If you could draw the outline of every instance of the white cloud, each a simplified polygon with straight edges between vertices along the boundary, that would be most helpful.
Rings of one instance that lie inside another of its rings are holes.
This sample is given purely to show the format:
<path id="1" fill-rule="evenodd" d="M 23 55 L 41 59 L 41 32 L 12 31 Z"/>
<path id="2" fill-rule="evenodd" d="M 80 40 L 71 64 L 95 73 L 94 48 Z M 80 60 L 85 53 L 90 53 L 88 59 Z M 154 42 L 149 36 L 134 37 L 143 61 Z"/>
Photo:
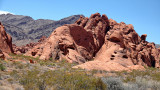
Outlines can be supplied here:
<path id="1" fill-rule="evenodd" d="M 7 11 L 1 11 L 0 9 L 0 15 L 3 14 L 14 14 Z"/>

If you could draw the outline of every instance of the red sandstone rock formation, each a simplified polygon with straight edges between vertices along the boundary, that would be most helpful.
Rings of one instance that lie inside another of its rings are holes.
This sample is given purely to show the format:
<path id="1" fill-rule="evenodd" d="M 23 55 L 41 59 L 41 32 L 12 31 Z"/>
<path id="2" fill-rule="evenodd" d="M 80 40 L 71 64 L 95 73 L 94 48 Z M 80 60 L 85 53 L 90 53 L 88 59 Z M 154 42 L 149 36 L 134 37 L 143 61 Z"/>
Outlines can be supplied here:
<path id="1" fill-rule="evenodd" d="M 159 55 L 158 51 L 157 51 L 154 43 L 148 43 L 146 40 L 145 42 L 146 38 L 147 35 L 145 34 L 140 37 L 138 35 L 135 31 L 132 25 L 126 25 L 125 23 L 121 22 L 122 23 L 117 23 L 113 20 L 111 19 L 109 20 L 110 24 L 110 29 L 107 33 L 105 37 L 105 42 L 102 47 L 96 55 L 94 61 L 88 62 L 81 65 L 76 66 L 75 68 L 80 67 L 86 69 L 90 69 L 88 70 L 95 69 L 105 70 L 109 71 L 114 70 L 118 71 L 122 70 L 139 69 L 134 67 L 144 68 L 141 66 L 159 67 L 159 60 L 158 55 Z"/>
<path id="2" fill-rule="evenodd" d="M 74 62 L 83 63 L 87 61 L 92 59 L 99 50 L 103 44 L 106 31 L 108 28 L 109 24 L 107 16 L 103 15 L 101 18 L 101 15 L 98 13 L 94 14 L 89 18 L 90 19 L 82 17 L 75 23 L 77 24 L 65 25 L 56 29 L 45 42 L 41 44 L 36 46 L 33 49 L 26 53 L 26 55 L 35 56 L 40 56 L 40 59 L 48 59 L 52 57 L 54 60 L 57 59 L 61 59 L 65 58 L 66 59 L 70 62 Z"/>
<path id="3" fill-rule="evenodd" d="M 6 33 L 4 27 L 0 21 L 0 48 L 2 52 L 9 53 L 13 53 L 12 44 L 12 37 L 8 34 Z"/>
<path id="4" fill-rule="evenodd" d="M 62 26 L 53 31 L 49 38 L 48 38 L 42 43 L 37 45 L 32 49 L 27 52 L 26 55 L 35 56 L 35 57 L 39 56 L 41 60 L 42 59 L 46 59 L 53 58 L 53 60 L 58 60 L 65 59 L 69 62 L 85 63 L 75 67 L 75 68 L 80 67 L 82 68 L 92 70 L 90 69 L 108 70 L 106 71 L 115 70 L 125 70 L 143 68 L 143 66 L 158 67 L 159 67 L 159 57 L 158 59 L 159 54 L 157 49 L 155 48 L 155 44 L 153 43 L 148 43 L 146 40 L 147 35 L 145 34 L 140 37 L 135 31 L 132 25 L 131 24 L 127 25 L 123 22 L 119 23 L 111 19 L 109 21 L 106 15 L 102 15 L 102 16 L 98 13 L 94 14 L 92 14 L 90 18 L 82 17 L 73 24 L 67 25 Z M 94 62 L 89 60 L 94 59 Z"/>

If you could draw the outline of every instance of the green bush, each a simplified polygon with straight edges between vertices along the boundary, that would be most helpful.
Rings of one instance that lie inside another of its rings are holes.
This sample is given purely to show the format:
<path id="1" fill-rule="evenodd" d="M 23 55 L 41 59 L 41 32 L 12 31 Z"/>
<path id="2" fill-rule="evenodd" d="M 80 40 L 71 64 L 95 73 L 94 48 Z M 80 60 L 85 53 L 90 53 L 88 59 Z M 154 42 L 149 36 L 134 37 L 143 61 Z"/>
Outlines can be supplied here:
<path id="1" fill-rule="evenodd" d="M 0 70 L 2 71 L 6 70 L 5 69 L 4 65 L 0 63 Z"/>

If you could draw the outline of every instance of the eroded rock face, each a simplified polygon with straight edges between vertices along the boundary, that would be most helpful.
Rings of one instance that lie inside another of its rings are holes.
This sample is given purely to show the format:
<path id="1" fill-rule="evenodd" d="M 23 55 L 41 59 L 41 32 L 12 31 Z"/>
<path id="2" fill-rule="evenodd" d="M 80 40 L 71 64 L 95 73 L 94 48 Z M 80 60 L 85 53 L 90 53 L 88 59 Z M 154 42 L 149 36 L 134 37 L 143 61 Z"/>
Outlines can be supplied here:
<path id="1" fill-rule="evenodd" d="M 2 52 L 11 53 L 13 53 L 12 44 L 12 37 L 8 34 L 6 33 L 4 27 L 0 21 L 0 48 Z"/>
<path id="2" fill-rule="evenodd" d="M 97 50 L 95 52 L 96 54 L 99 49 L 100 49 L 104 42 L 104 38 L 106 33 L 109 29 L 109 21 L 107 16 L 106 15 L 102 15 L 102 16 L 98 13 L 94 13 L 96 14 L 92 14 L 89 19 L 86 17 L 80 17 L 80 19 L 76 21 L 76 24 L 83 27 L 86 31 L 91 32 L 92 32 L 94 40 L 94 42 L 96 46 Z"/>
<path id="3" fill-rule="evenodd" d="M 99 13 L 95 13 L 90 16 L 90 18 L 84 17 L 79 17 L 81 18 L 74 23 L 76 24 L 65 25 L 58 28 L 51 34 L 49 38 L 46 39 L 43 43 L 36 45 L 33 49 L 29 50 L 26 54 L 31 56 L 40 57 L 40 59 L 44 59 L 46 60 L 50 58 L 53 58 L 53 60 L 61 60 L 65 58 L 68 62 L 71 62 L 84 63 L 77 66 L 75 66 L 75 68 L 79 67 L 90 70 L 92 69 L 107 70 L 107 71 L 112 70 L 126 70 L 143 68 L 143 66 L 158 67 L 159 67 L 159 61 L 158 57 L 159 55 L 158 51 L 155 47 L 155 43 L 148 43 L 146 40 L 147 35 L 145 34 L 140 37 L 135 31 L 133 25 L 129 24 L 130 25 L 126 25 L 124 22 L 118 23 L 112 19 L 108 20 L 108 18 L 106 15 L 102 15 L 102 17 Z M 94 59 L 94 62 L 89 60 Z M 84 62 L 89 61 L 86 63 Z"/>

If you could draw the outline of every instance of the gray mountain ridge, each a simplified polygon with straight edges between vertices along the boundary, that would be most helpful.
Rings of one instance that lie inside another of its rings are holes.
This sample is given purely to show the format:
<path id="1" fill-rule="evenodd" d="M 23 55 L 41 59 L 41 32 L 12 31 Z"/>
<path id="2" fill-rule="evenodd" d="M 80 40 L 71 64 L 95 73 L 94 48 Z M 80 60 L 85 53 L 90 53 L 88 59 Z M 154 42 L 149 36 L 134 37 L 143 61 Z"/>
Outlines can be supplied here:
<path id="1" fill-rule="evenodd" d="M 28 44 L 26 43 L 34 42 L 38 41 L 42 36 L 46 36 L 48 37 L 53 31 L 55 29 L 60 26 L 64 25 L 65 24 L 71 24 L 75 22 L 81 15 L 75 15 L 67 17 L 57 21 L 53 20 L 46 19 L 42 19 L 34 20 L 32 17 L 28 16 L 19 15 L 7 14 L 4 14 L 0 15 L 0 22 L 2 22 L 5 27 L 6 32 L 11 35 L 13 40 L 12 39 L 13 43 L 14 44 L 19 45 L 17 46 Z"/>
<path id="2" fill-rule="evenodd" d="M 155 44 L 156 48 L 160 48 L 160 44 Z"/>

